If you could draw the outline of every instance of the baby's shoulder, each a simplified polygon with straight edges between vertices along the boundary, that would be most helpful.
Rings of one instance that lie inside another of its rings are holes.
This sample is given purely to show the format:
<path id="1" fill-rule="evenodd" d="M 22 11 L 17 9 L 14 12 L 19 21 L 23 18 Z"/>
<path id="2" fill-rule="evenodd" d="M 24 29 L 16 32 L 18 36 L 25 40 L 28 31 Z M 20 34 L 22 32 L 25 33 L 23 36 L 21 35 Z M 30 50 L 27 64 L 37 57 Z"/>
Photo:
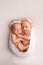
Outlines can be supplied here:
<path id="1" fill-rule="evenodd" d="M 11 32 L 11 37 L 16 38 L 16 35 L 12 33 Z"/>

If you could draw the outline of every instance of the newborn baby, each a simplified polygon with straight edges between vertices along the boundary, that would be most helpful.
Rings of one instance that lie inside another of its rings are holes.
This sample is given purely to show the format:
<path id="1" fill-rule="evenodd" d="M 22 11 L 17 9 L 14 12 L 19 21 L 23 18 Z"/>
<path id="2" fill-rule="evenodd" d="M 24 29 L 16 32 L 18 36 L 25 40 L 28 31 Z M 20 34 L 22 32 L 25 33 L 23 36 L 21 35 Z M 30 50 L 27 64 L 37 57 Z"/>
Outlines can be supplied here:
<path id="1" fill-rule="evenodd" d="M 23 45 L 21 41 L 24 39 L 18 37 L 18 35 L 21 35 L 22 33 L 21 22 L 20 24 L 17 20 L 17 22 L 12 24 L 11 27 L 11 33 L 12 31 L 11 38 L 12 42 L 15 44 L 16 48 L 18 48 L 19 51 L 23 51 L 27 49 L 28 47 L 28 45 L 26 46 Z"/>
<path id="2" fill-rule="evenodd" d="M 19 35 L 17 36 L 23 39 L 22 42 L 24 45 L 25 46 L 30 44 L 30 37 L 31 33 L 30 35 L 31 31 L 32 25 L 27 19 L 23 19 L 21 24 L 22 26 L 22 33 L 23 31 L 22 35 Z M 28 49 L 28 48 L 27 47 L 27 49 Z"/>

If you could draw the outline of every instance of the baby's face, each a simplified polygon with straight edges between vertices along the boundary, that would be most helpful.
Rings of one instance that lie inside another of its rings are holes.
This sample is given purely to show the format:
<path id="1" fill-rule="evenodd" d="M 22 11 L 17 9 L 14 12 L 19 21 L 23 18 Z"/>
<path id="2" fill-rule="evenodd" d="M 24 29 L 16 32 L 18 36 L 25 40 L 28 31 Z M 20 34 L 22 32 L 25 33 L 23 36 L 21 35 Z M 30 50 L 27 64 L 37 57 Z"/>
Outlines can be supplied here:
<path id="1" fill-rule="evenodd" d="M 25 19 L 22 23 L 22 29 L 24 33 L 27 33 L 31 31 L 31 24 L 26 20 Z"/>
<path id="2" fill-rule="evenodd" d="M 19 23 L 14 23 L 13 28 L 13 32 L 17 35 L 21 33 L 22 32 L 21 28 L 21 24 Z"/>

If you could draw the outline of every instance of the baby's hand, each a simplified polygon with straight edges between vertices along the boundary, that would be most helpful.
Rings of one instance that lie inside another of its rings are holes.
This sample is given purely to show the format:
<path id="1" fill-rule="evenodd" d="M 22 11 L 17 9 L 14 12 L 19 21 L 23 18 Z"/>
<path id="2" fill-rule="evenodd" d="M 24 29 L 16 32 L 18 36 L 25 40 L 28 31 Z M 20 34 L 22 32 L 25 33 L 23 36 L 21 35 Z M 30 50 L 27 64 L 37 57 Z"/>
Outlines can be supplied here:
<path id="1" fill-rule="evenodd" d="M 18 35 L 18 38 L 21 38 L 25 40 L 30 40 L 30 36 L 28 36 Z"/>

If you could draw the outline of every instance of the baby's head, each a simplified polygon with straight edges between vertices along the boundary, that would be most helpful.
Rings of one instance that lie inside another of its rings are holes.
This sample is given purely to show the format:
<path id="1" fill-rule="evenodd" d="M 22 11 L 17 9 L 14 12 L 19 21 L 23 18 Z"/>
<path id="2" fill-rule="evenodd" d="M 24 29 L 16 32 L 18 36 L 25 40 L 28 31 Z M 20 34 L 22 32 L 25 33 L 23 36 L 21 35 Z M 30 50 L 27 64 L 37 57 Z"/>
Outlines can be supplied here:
<path id="1" fill-rule="evenodd" d="M 31 32 L 32 25 L 31 22 L 30 23 L 27 19 L 23 19 L 21 25 L 22 23 L 22 31 L 26 34 L 29 32 Z"/>
<path id="2" fill-rule="evenodd" d="M 11 31 L 12 33 L 17 35 L 21 33 L 22 32 L 21 27 L 21 23 L 17 22 L 15 24 L 14 22 L 11 26 Z"/>

